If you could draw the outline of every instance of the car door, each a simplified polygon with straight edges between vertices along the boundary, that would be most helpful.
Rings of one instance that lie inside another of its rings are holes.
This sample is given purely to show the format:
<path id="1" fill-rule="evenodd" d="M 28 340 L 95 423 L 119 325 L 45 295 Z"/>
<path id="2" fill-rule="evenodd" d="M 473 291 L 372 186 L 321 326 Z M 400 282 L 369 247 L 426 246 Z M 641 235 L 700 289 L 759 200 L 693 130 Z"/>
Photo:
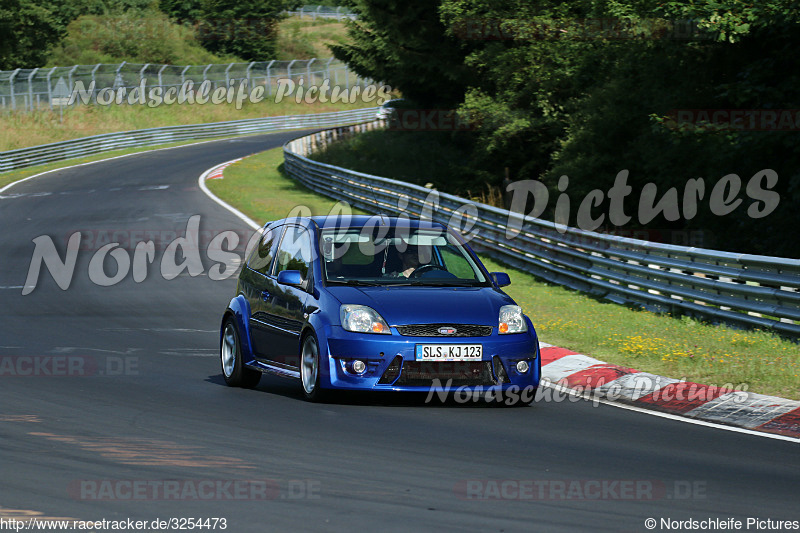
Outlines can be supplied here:
<path id="1" fill-rule="evenodd" d="M 308 230 L 299 226 L 287 226 L 282 237 L 273 262 L 272 273 L 266 280 L 269 297 L 264 303 L 265 322 L 270 326 L 267 336 L 269 360 L 279 365 L 298 370 L 300 365 L 299 356 L 300 334 L 306 319 L 304 315 L 307 302 L 311 296 L 306 288 L 313 286 L 312 249 L 311 235 Z M 295 287 L 277 284 L 277 275 L 284 270 L 299 270 L 304 280 L 302 287 Z"/>
<path id="2" fill-rule="evenodd" d="M 239 291 L 247 299 L 250 309 L 250 315 L 248 319 L 250 334 L 250 343 L 254 356 L 258 359 L 268 359 L 269 337 L 270 329 L 268 317 L 265 309 L 272 285 L 269 281 L 273 261 L 282 232 L 284 226 L 279 226 L 267 230 L 249 256 L 246 265 L 239 278 Z"/>

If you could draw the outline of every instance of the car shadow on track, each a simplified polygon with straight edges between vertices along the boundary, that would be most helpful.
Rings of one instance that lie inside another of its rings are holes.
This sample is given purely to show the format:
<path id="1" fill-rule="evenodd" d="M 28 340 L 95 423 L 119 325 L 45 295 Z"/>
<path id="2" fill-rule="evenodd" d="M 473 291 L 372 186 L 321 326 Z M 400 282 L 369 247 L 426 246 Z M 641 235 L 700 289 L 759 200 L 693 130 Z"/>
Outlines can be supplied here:
<path id="1" fill-rule="evenodd" d="M 451 394 L 444 402 L 436 394 L 432 395 L 427 392 L 399 392 L 391 391 L 383 392 L 343 391 L 337 391 L 324 403 L 336 405 L 380 406 L 389 407 L 409 407 L 479 409 L 505 407 L 535 407 L 534 403 L 528 404 L 518 402 L 511 406 L 501 402 L 471 398 L 467 400 L 456 398 Z M 305 402 L 299 382 L 265 374 L 257 386 L 252 392 L 256 394 L 276 395 Z M 227 387 L 222 375 L 218 374 L 206 377 L 205 382 Z"/>

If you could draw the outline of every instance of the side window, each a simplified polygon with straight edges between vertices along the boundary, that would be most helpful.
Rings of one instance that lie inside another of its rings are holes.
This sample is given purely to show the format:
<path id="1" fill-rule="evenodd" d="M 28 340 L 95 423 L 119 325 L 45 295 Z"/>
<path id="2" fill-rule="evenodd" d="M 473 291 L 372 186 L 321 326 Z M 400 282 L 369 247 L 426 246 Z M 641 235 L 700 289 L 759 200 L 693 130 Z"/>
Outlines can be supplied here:
<path id="1" fill-rule="evenodd" d="M 267 231 L 260 240 L 258 245 L 253 250 L 247 262 L 248 267 L 265 275 L 268 274 L 273 258 L 272 252 L 275 242 L 280 235 L 280 228 L 274 228 Z"/>
<path id="2" fill-rule="evenodd" d="M 311 260 L 311 241 L 309 233 L 305 229 L 298 227 L 288 227 L 285 232 L 278 251 L 274 271 L 275 275 L 284 270 L 299 270 L 305 280 L 308 277 Z"/>

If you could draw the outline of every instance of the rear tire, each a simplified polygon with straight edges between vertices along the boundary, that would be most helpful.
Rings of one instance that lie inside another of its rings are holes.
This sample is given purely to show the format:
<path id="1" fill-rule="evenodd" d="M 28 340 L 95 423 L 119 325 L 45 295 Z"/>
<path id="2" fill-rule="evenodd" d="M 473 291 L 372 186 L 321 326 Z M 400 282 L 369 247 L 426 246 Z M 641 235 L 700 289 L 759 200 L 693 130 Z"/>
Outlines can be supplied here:
<path id="1" fill-rule="evenodd" d="M 301 361 L 300 372 L 303 392 L 306 399 L 311 402 L 323 402 L 330 397 L 330 391 L 320 388 L 320 360 L 319 347 L 316 338 L 313 334 L 309 334 L 303 340 L 300 357 Z"/>
<path id="2" fill-rule="evenodd" d="M 225 320 L 220 350 L 221 367 L 223 376 L 227 385 L 248 388 L 253 388 L 259 383 L 261 376 L 260 372 L 247 368 L 243 364 L 242 359 L 241 344 L 239 334 L 235 319 L 231 315 Z"/>

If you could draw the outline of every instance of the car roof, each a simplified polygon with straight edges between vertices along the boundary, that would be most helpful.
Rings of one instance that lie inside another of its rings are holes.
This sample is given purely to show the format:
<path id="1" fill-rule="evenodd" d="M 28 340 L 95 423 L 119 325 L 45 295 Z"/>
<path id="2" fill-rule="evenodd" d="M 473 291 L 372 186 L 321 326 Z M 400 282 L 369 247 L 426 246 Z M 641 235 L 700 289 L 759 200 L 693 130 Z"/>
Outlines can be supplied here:
<path id="1" fill-rule="evenodd" d="M 410 219 L 406 217 L 391 217 L 383 214 L 381 215 L 324 216 L 300 217 L 294 217 L 282 219 L 267 223 L 264 227 L 274 227 L 283 224 L 289 223 L 298 224 L 305 227 L 311 227 L 313 224 L 319 228 L 359 228 L 367 225 L 397 227 L 413 229 L 422 227 L 427 228 L 433 227 L 446 230 L 446 227 L 441 223 L 430 221 L 422 221 L 418 219 Z"/>

